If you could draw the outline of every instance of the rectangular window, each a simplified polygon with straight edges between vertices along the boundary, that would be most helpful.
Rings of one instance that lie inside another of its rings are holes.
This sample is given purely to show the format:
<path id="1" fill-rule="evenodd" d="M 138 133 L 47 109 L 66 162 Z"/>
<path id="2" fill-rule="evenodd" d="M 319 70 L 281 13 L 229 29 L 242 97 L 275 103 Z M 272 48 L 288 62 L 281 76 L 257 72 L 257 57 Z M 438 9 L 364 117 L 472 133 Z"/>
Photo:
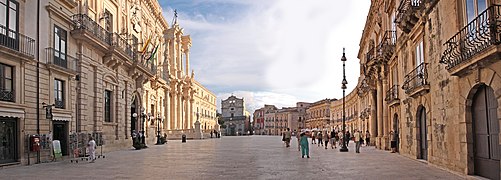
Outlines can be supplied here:
<path id="1" fill-rule="evenodd" d="M 54 84 L 54 93 L 55 103 L 55 107 L 58 108 L 64 109 L 65 107 L 65 102 L 64 85 L 64 81 L 57 79 L 55 79 Z"/>
<path id="2" fill-rule="evenodd" d="M 18 32 L 18 2 L 14 0 L 0 0 L 0 40 L 1 38 L 0 44 L 8 47 L 12 49 L 18 50 L 19 49 Z"/>
<path id="3" fill-rule="evenodd" d="M 423 62 L 424 64 L 424 57 L 423 44 L 423 40 L 420 40 L 416 47 L 415 54 L 416 62 L 415 67 L 416 67 L 422 64 Z"/>
<path id="4" fill-rule="evenodd" d="M 54 64 L 62 67 L 67 68 L 66 49 L 67 51 L 67 32 L 59 27 L 55 25 L 54 30 Z"/>
<path id="5" fill-rule="evenodd" d="M 14 98 L 15 96 L 13 86 L 14 85 L 13 80 L 13 67 L 8 65 L 2 64 L 0 62 L 0 101 L 5 101 L 14 102 Z"/>
<path id="6" fill-rule="evenodd" d="M 106 90 L 105 91 L 105 100 L 104 104 L 105 112 L 105 116 L 104 118 L 105 122 L 112 122 L 112 118 L 111 115 L 112 115 L 111 111 L 112 91 Z"/>

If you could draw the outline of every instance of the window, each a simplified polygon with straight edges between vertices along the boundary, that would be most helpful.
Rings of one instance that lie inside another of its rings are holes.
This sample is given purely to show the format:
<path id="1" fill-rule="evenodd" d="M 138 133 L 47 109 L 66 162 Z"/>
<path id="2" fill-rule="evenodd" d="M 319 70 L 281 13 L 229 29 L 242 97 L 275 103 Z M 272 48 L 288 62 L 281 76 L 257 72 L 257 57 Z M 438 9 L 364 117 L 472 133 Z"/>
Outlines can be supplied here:
<path id="1" fill-rule="evenodd" d="M 417 45 L 416 47 L 415 54 L 416 62 L 415 67 L 422 67 L 417 70 L 418 73 L 423 73 L 421 72 L 425 69 L 424 68 L 423 66 L 419 66 L 423 63 L 424 63 L 424 57 L 423 46 L 423 42 L 424 41 L 420 40 Z"/>
<path id="2" fill-rule="evenodd" d="M 466 0 L 465 5 L 466 3 L 466 13 L 467 21 L 465 24 L 469 23 L 470 22 L 486 9 L 487 9 L 487 0 Z"/>
<path id="3" fill-rule="evenodd" d="M 105 116 L 104 118 L 105 122 L 112 122 L 111 111 L 111 105 L 112 95 L 112 91 L 106 90 L 105 91 L 105 103 L 104 101 L 105 105 L 104 104 L 105 112 Z"/>
<path id="4" fill-rule="evenodd" d="M 67 51 L 67 32 L 59 27 L 55 25 L 54 30 L 54 64 L 62 67 L 67 68 L 66 49 Z"/>
<path id="5" fill-rule="evenodd" d="M 4 43 L 9 46 L 9 47 L 17 50 L 19 48 L 18 35 L 18 2 L 14 0 L 0 0 L 0 39 L 3 39 L 2 45 Z"/>
<path id="6" fill-rule="evenodd" d="M 13 79 L 13 67 L 8 65 L 2 64 L 0 62 L 0 101 L 7 101 L 14 102 L 14 98 Z"/>
<path id="7" fill-rule="evenodd" d="M 64 97 L 64 81 L 57 79 L 55 79 L 54 84 L 54 93 L 55 103 L 55 107 L 58 108 L 64 109 L 65 108 Z"/>
<path id="8" fill-rule="evenodd" d="M 104 13 L 105 23 L 105 30 L 111 33 L 113 32 L 113 15 L 107 10 L 106 9 Z"/>

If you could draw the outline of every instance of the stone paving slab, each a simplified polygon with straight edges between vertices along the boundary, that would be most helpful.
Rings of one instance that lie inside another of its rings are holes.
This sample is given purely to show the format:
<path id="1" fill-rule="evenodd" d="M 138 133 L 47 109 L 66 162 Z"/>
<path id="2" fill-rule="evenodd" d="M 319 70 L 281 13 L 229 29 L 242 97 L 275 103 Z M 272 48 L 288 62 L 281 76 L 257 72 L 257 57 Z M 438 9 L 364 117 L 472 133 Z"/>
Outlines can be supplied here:
<path id="1" fill-rule="evenodd" d="M 306 179 L 458 179 L 466 178 L 433 167 L 426 164 L 384 151 L 377 150 L 372 147 L 362 147 L 360 154 L 354 153 L 354 144 L 350 142 L 350 152 L 341 152 L 337 149 L 326 149 L 310 144 L 310 159 L 300 157 L 300 153 L 297 148 L 297 141 L 293 140 L 291 148 L 285 148 L 280 137 L 264 136 L 249 136 L 247 137 L 224 137 L 220 139 L 192 140 L 185 143 L 178 141 L 169 141 L 167 145 L 154 146 L 141 150 L 126 150 L 107 153 L 105 159 L 97 159 L 95 163 L 82 162 L 70 164 L 69 159 L 64 161 L 27 166 L 19 166 L 0 169 L 0 179 L 154 179 Z"/>

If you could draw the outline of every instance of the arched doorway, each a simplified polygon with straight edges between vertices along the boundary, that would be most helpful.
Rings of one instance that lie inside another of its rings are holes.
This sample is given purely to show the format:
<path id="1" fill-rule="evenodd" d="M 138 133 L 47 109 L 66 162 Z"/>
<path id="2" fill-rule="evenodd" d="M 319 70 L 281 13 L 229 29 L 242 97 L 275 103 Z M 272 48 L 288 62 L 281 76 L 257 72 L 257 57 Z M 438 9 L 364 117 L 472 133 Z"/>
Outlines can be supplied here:
<path id="1" fill-rule="evenodd" d="M 399 125 L 398 114 L 394 114 L 393 123 L 393 128 L 392 128 L 394 133 L 393 136 L 395 136 L 390 138 L 393 138 L 396 142 L 396 146 L 394 147 L 396 147 L 395 151 L 398 152 L 399 152 L 399 140 L 400 142 L 399 133 L 400 133 L 399 130 Z"/>
<path id="2" fill-rule="evenodd" d="M 428 156 L 428 152 L 427 129 L 427 125 L 426 108 L 422 106 L 418 106 L 417 117 L 417 123 L 418 129 L 417 134 L 418 134 L 417 138 L 418 142 L 418 157 L 416 158 L 420 159 L 427 160 Z"/>
<path id="3" fill-rule="evenodd" d="M 500 164 L 499 141 L 499 123 L 497 115 L 497 111 L 498 105 L 493 89 L 488 86 L 482 85 L 477 90 L 473 98 L 471 110 L 473 130 L 474 162 L 474 174 L 489 178 L 490 179 L 500 179 Z"/>

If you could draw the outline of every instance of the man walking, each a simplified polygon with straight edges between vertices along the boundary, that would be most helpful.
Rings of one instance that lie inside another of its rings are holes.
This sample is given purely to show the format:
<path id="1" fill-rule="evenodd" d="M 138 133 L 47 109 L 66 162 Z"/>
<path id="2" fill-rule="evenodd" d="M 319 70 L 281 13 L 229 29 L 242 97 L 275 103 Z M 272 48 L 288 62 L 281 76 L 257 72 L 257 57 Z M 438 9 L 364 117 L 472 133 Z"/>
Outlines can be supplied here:
<path id="1" fill-rule="evenodd" d="M 354 135 L 353 133 L 355 143 L 356 145 L 356 153 L 360 153 L 360 142 L 361 136 L 359 131 L 355 130 Z"/>
<path id="2" fill-rule="evenodd" d="M 284 132 L 284 139 L 286 146 L 286 147 L 290 147 L 291 133 L 289 128 L 288 127 L 286 132 Z"/>

